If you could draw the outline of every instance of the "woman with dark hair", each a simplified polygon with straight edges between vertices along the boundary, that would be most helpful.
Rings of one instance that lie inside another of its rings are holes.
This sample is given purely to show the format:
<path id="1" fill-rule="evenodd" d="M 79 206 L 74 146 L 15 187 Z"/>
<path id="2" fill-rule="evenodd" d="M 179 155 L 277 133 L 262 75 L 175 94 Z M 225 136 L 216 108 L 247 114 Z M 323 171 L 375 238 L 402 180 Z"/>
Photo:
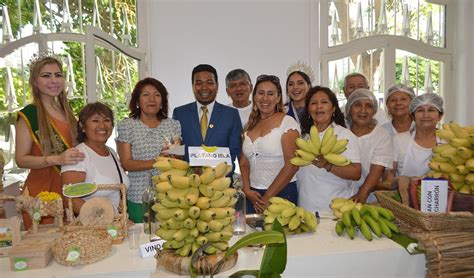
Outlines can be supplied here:
<path id="1" fill-rule="evenodd" d="M 300 127 L 293 118 L 283 113 L 282 96 L 282 89 L 278 77 L 271 75 L 262 75 L 257 78 L 252 97 L 253 107 L 247 124 L 244 129 L 242 151 L 239 162 L 241 170 L 243 189 L 247 199 L 247 213 L 262 213 L 268 204 L 269 197 L 280 196 L 297 204 L 297 194 L 295 174 L 298 168 L 289 162 L 297 148 L 295 141 L 299 134 Z"/>
<path id="2" fill-rule="evenodd" d="M 352 181 L 356 181 L 360 179 L 361 173 L 361 168 L 358 143 L 357 138 L 351 131 L 345 128 L 344 116 L 339 107 L 337 99 L 335 95 L 330 89 L 325 87 L 316 86 L 310 89 L 306 97 L 305 106 L 307 112 L 302 120 L 302 135 L 308 139 L 310 130 L 313 125 L 317 127 L 321 140 L 329 127 L 333 128 L 338 140 L 343 139 L 349 140 L 347 148 L 342 155 L 353 162 L 346 166 L 337 166 L 332 164 L 325 160 L 322 156 L 318 156 L 310 165 L 300 168 L 297 174 L 298 190 L 298 204 L 303 207 L 311 211 L 322 211 L 326 212 L 330 211 L 329 204 L 334 197 L 350 198 L 352 193 Z"/>
<path id="3" fill-rule="evenodd" d="M 415 127 L 415 123 L 409 111 L 409 106 L 415 95 L 413 88 L 403 84 L 393 84 L 387 91 L 385 95 L 385 101 L 388 115 L 391 117 L 391 121 L 388 122 L 382 125 L 392 136 L 396 134 L 404 132 L 413 130 Z"/>
<path id="4" fill-rule="evenodd" d="M 311 81 L 308 75 L 301 71 L 294 71 L 288 75 L 286 82 L 286 91 L 289 98 L 288 102 L 285 104 L 284 108 L 287 114 L 295 119 L 300 124 L 305 111 L 305 98 L 307 93 L 311 87 Z"/>
<path id="5" fill-rule="evenodd" d="M 395 177 L 399 176 L 418 177 L 425 175 L 429 170 L 429 162 L 433 155 L 432 148 L 440 144 L 446 143 L 441 138 L 437 137 L 435 132 L 438 124 L 444 113 L 444 102 L 443 98 L 436 94 L 432 93 L 425 93 L 414 98 L 409 105 L 409 112 L 415 123 L 415 129 L 397 134 L 393 138 L 393 143 L 394 147 L 393 154 L 393 168 L 384 178 L 390 181 L 396 181 Z"/>
<path id="6" fill-rule="evenodd" d="M 352 92 L 348 98 L 345 107 L 345 117 L 350 129 L 358 138 L 360 153 L 360 159 L 362 167 L 362 175 L 360 180 L 354 182 L 354 196 L 351 198 L 358 202 L 371 202 L 375 201 L 374 191 L 385 170 L 391 168 L 393 164 L 393 150 L 392 137 L 386 129 L 378 125 L 375 118 L 378 108 L 378 104 L 375 96 L 370 90 L 361 88 Z"/>
<path id="7" fill-rule="evenodd" d="M 40 55 L 30 63 L 30 72 L 29 83 L 32 91 L 33 103 L 26 106 L 19 112 L 16 127 L 16 135 L 15 158 L 17 164 L 22 168 L 28 168 L 30 170 L 24 186 L 33 197 L 43 191 L 55 192 L 61 195 L 61 179 L 60 172 L 61 166 L 77 163 L 84 158 L 84 154 L 75 148 L 77 132 L 76 127 L 77 122 L 69 105 L 65 89 L 65 81 L 61 62 L 55 57 L 48 55 Z M 32 224 L 31 219 L 27 213 L 23 213 L 25 229 L 29 229 Z M 53 223 L 52 217 L 44 217 L 41 223 Z"/>
<path id="8" fill-rule="evenodd" d="M 129 106 L 129 118 L 125 119 L 118 123 L 117 127 L 118 137 L 116 138 L 117 148 L 122 166 L 128 171 L 130 182 L 130 186 L 127 193 L 127 206 L 130 219 L 137 223 L 143 222 L 142 201 L 142 197 L 146 187 L 151 183 L 150 177 L 157 174 L 156 170 L 152 166 L 157 156 L 171 144 L 180 144 L 181 136 L 181 127 L 178 121 L 168 118 L 168 92 L 164 85 L 159 81 L 153 78 L 145 78 L 137 83 L 133 91 Z"/>
<path id="9" fill-rule="evenodd" d="M 101 184 L 124 184 L 128 186 L 129 182 L 128 177 L 118 161 L 117 155 L 113 150 L 106 146 L 107 141 L 111 135 L 114 125 L 114 119 L 112 110 L 105 104 L 98 102 L 94 102 L 86 105 L 79 113 L 78 132 L 78 141 L 81 143 L 75 147 L 86 155 L 84 160 L 74 165 L 68 165 L 61 168 L 62 185 L 73 183 L 87 182 Z M 118 211 L 120 200 L 120 194 L 118 190 L 102 190 L 82 198 L 73 198 L 73 205 L 74 213 L 78 214 L 84 202 L 94 197 L 103 197 L 109 200 L 113 205 L 117 212 Z"/>

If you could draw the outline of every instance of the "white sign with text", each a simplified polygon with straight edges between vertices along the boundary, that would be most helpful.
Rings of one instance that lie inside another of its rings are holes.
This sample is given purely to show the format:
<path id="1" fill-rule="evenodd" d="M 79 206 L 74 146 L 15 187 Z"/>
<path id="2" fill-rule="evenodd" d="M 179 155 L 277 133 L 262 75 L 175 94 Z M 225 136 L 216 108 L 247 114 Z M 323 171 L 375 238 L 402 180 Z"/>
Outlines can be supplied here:
<path id="1" fill-rule="evenodd" d="M 166 241 L 162 239 L 158 239 L 148 243 L 142 244 L 140 246 L 140 256 L 143 258 L 152 257 L 150 256 L 155 256 L 157 250 L 162 250 L 162 246 L 165 241 L 166 243 Z"/>
<path id="2" fill-rule="evenodd" d="M 425 179 L 421 181 L 421 203 L 420 210 L 423 212 L 446 212 L 447 208 L 448 188 L 448 181 L 446 180 L 429 179 Z"/>
<path id="3" fill-rule="evenodd" d="M 189 157 L 189 162 L 190 166 L 215 166 L 224 161 L 229 165 L 232 165 L 231 155 L 228 147 L 208 147 L 204 146 L 198 147 L 192 147 L 188 147 Z"/>

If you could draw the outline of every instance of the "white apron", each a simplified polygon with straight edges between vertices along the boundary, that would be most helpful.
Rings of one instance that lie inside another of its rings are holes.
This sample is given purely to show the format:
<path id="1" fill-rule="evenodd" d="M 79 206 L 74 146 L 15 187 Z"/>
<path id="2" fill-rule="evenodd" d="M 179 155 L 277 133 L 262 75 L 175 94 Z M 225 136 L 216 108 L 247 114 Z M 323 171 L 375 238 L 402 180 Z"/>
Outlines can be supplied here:
<path id="1" fill-rule="evenodd" d="M 416 132 L 415 130 L 411 135 L 411 139 L 407 147 L 407 152 L 403 161 L 403 166 L 402 170 L 399 175 L 400 176 L 419 177 L 424 175 L 430 170 L 428 164 L 432 156 L 432 149 L 428 148 L 424 148 L 420 146 L 416 143 L 414 139 Z"/>

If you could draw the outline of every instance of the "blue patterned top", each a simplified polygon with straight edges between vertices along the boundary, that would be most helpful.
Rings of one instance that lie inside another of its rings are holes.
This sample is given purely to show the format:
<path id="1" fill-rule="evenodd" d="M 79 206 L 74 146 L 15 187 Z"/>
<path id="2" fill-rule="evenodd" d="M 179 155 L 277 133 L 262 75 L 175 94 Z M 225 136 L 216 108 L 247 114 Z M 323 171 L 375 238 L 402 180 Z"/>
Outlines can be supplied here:
<path id="1" fill-rule="evenodd" d="M 160 154 L 162 148 L 177 139 L 181 139 L 181 127 L 179 121 L 170 118 L 161 120 L 160 124 L 155 128 L 151 128 L 146 125 L 139 119 L 128 118 L 121 121 L 117 124 L 117 130 L 118 136 L 115 140 L 118 142 L 130 143 L 131 147 L 132 159 L 137 160 L 149 160 L 153 159 Z M 129 171 L 128 174 L 130 182 L 127 192 L 127 199 L 138 204 L 142 202 L 142 196 L 150 181 L 151 176 L 158 174 L 156 169 L 141 171 Z"/>

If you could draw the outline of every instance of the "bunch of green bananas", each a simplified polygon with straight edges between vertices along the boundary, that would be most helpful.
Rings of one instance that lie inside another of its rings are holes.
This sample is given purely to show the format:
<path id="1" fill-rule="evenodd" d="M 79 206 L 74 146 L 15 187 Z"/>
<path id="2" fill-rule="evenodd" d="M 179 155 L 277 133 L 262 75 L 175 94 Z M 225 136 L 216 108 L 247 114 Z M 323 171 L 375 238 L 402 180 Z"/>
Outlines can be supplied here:
<path id="1" fill-rule="evenodd" d="M 400 233 L 399 229 L 396 224 L 392 222 L 395 218 L 392 212 L 388 209 L 373 205 L 364 204 L 360 210 L 355 207 L 349 211 L 345 211 L 342 215 L 342 219 L 338 220 L 335 226 L 335 230 L 338 236 L 341 236 L 345 230 L 350 239 L 354 239 L 358 229 L 361 233 L 369 242 L 373 239 L 373 233 L 380 238 L 382 234 L 391 239 L 393 233 Z"/>
<path id="2" fill-rule="evenodd" d="M 474 194 L 474 126 L 461 127 L 459 124 L 452 122 L 443 124 L 443 129 L 436 130 L 436 135 L 440 138 L 446 140 L 448 143 L 436 146 L 432 149 L 433 155 L 429 163 L 429 167 L 431 171 L 427 173 L 427 176 L 433 178 L 445 178 L 450 180 L 455 190 L 461 193 L 470 194 Z"/>
<path id="3" fill-rule="evenodd" d="M 237 201 L 235 197 L 236 190 L 230 187 L 231 179 L 226 176 L 230 167 L 225 163 L 221 163 L 214 168 L 210 167 L 206 168 L 201 175 L 192 173 L 187 162 L 171 158 L 159 158 L 155 165 L 162 173 L 154 179 L 157 195 L 159 202 L 152 207 L 160 224 L 155 234 L 165 240 L 162 248 L 175 250 L 176 254 L 183 257 L 192 255 L 202 244 L 211 243 L 203 252 L 210 254 L 226 250 L 228 246 L 228 240 L 233 236 L 233 223 L 235 219 L 235 211 L 234 206 Z"/>
<path id="4" fill-rule="evenodd" d="M 315 214 L 308 211 L 302 207 L 298 207 L 290 201 L 279 197 L 271 197 L 269 200 L 270 205 L 263 211 L 265 216 L 264 221 L 264 230 L 271 230 L 272 223 L 277 219 L 283 227 L 285 234 L 295 234 L 315 231 L 317 226 L 317 220 Z"/>
<path id="5" fill-rule="evenodd" d="M 355 207 L 358 211 L 362 208 L 363 204 L 362 203 L 354 202 L 354 201 L 350 199 L 340 198 L 334 198 L 329 205 L 332 210 L 333 213 L 336 218 L 341 219 L 343 215 L 343 213 L 347 211 L 351 211 Z"/>
<path id="6" fill-rule="evenodd" d="M 311 164 L 318 156 L 322 156 L 330 163 L 337 166 L 344 166 L 348 165 L 352 162 L 340 154 L 347 149 L 348 140 L 346 139 L 337 140 L 337 137 L 334 133 L 333 127 L 329 127 L 323 136 L 322 141 L 320 138 L 318 129 L 313 125 L 310 130 L 310 137 L 307 141 L 301 138 L 296 138 L 296 144 L 299 149 L 295 151 L 295 157 L 290 160 L 291 163 L 296 166 L 306 166 Z"/>

